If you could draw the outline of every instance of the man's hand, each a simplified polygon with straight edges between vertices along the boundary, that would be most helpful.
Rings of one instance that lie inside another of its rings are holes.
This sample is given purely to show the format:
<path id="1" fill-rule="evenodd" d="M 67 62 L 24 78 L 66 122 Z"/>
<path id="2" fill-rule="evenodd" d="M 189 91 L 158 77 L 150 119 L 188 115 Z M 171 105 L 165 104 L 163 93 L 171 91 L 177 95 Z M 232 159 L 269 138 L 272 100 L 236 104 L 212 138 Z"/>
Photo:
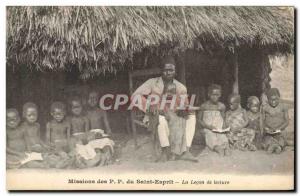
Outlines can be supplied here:
<path id="1" fill-rule="evenodd" d="M 158 115 L 159 114 L 159 110 L 157 105 L 151 105 L 149 108 L 149 113 L 153 115 Z"/>
<path id="2" fill-rule="evenodd" d="M 267 132 L 266 133 L 272 134 L 275 130 L 272 129 L 268 127 L 266 127 L 263 129 Z"/>
<path id="3" fill-rule="evenodd" d="M 177 110 L 177 115 L 180 117 L 187 117 L 189 113 L 188 110 L 179 110 L 178 112 Z"/>

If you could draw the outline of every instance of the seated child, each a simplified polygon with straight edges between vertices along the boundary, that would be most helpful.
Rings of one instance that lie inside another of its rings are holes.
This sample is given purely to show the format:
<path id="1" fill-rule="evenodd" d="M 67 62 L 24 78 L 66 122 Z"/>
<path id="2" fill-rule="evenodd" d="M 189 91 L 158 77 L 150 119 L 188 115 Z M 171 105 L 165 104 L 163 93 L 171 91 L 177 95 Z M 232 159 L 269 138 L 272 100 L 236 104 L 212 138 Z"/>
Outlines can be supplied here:
<path id="1" fill-rule="evenodd" d="M 25 152 L 26 150 L 26 145 L 24 136 L 24 132 L 19 125 L 20 125 L 20 118 L 19 114 L 17 110 L 13 108 L 14 109 L 8 109 L 6 113 L 6 120 L 7 140 L 7 148 L 9 148 L 18 152 Z"/>
<path id="2" fill-rule="evenodd" d="M 236 94 L 233 94 L 229 96 L 229 100 L 230 110 L 226 112 L 226 113 L 225 117 L 226 125 L 230 127 L 230 131 L 227 135 L 231 146 L 236 149 L 242 150 L 246 150 L 255 151 L 256 149 L 255 144 L 254 146 L 253 141 L 255 137 L 255 130 L 246 128 L 246 125 L 247 127 L 249 121 L 245 110 L 241 107 L 240 102 L 240 96 Z"/>
<path id="3" fill-rule="evenodd" d="M 37 121 L 38 117 L 38 110 L 36 104 L 29 102 L 28 102 L 24 104 L 23 109 L 23 116 L 25 120 L 21 125 L 23 130 L 24 130 L 24 134 L 27 147 L 28 152 L 34 151 L 32 152 L 44 152 L 46 151 L 50 148 L 42 142 L 40 138 L 40 125 Z"/>
<path id="4" fill-rule="evenodd" d="M 214 132 L 214 130 L 224 128 L 225 105 L 218 100 L 221 96 L 221 86 L 215 84 L 211 84 L 208 89 L 208 96 L 209 100 L 203 103 L 200 107 L 198 118 L 200 125 L 204 128 L 205 138 L 205 142 L 209 149 L 214 151 L 221 155 L 225 155 L 227 156 L 231 154 L 229 148 L 228 139 L 225 133 Z"/>
<path id="5" fill-rule="evenodd" d="M 26 145 L 23 131 L 19 125 L 20 125 L 20 117 L 18 111 L 15 109 L 7 109 L 6 114 L 6 123 L 7 143 L 6 151 L 7 155 L 7 167 L 10 168 L 15 168 L 20 166 L 20 161 L 25 158 L 26 158 L 26 156 L 24 152 L 26 151 Z"/>
<path id="6" fill-rule="evenodd" d="M 8 109 L 6 113 L 6 120 L 7 142 L 7 146 L 6 150 L 7 156 L 6 162 L 7 164 L 7 168 L 17 168 L 21 167 L 40 168 L 44 168 L 48 166 L 44 163 L 39 161 L 34 161 L 34 159 L 31 159 L 31 161 L 25 161 L 30 157 L 30 153 L 26 153 L 27 149 L 27 144 L 26 146 L 24 131 L 20 125 L 20 117 L 18 111 L 15 109 Z"/>
<path id="7" fill-rule="evenodd" d="M 247 128 L 252 129 L 255 131 L 255 137 L 253 142 L 257 149 L 261 149 L 262 139 L 261 121 L 260 102 L 257 96 L 250 96 L 247 101 L 247 106 L 248 108 L 247 115 L 249 122 Z"/>
<path id="8" fill-rule="evenodd" d="M 45 156 L 45 160 L 48 164 L 50 168 L 55 168 L 59 169 L 68 168 L 72 168 L 74 164 L 75 158 L 70 149 L 71 141 L 70 143 L 70 138 L 71 126 L 69 121 L 65 117 L 66 113 L 66 109 L 65 105 L 61 102 L 55 102 L 51 104 L 50 113 L 53 119 L 46 124 L 46 142 L 52 147 L 54 147 L 54 151 L 49 152 Z"/>
<path id="9" fill-rule="evenodd" d="M 267 93 L 268 103 L 263 107 L 262 112 L 263 123 L 264 131 L 264 141 L 263 146 L 265 150 L 269 153 L 281 153 L 284 148 L 286 143 L 282 133 L 284 130 L 288 125 L 288 111 L 284 104 L 280 102 L 280 93 L 278 89 L 276 88 L 271 88 Z"/>
<path id="10" fill-rule="evenodd" d="M 111 129 L 107 118 L 107 114 L 106 111 L 102 110 L 98 107 L 99 101 L 99 96 L 97 92 L 95 91 L 91 91 L 89 94 L 88 99 L 87 118 L 89 119 L 90 125 L 90 129 L 102 129 L 106 131 L 106 133 L 111 134 Z"/>
<path id="11" fill-rule="evenodd" d="M 107 140 L 99 140 L 96 133 L 89 133 L 89 121 L 87 117 L 83 113 L 82 108 L 82 104 L 80 99 L 75 97 L 71 100 L 71 104 L 72 116 L 70 119 L 71 124 L 73 141 L 72 150 L 76 158 L 75 163 L 76 167 L 81 168 L 85 168 L 97 166 L 97 165 L 106 163 L 108 154 L 110 152 L 106 146 L 113 146 L 113 142 L 107 138 L 104 138 Z M 101 138 L 104 133 L 101 133 Z"/>
<path id="12" fill-rule="evenodd" d="M 46 141 L 52 146 L 54 146 L 56 151 L 62 151 L 67 152 L 70 150 L 68 149 L 70 142 L 70 132 L 71 127 L 70 122 L 65 119 L 66 111 L 65 105 L 61 102 L 53 102 L 51 106 L 51 115 L 53 119 L 49 122 L 47 123 L 46 128 Z"/>
<path id="13" fill-rule="evenodd" d="M 69 121 L 71 125 L 72 143 L 73 143 L 72 146 L 75 147 L 75 143 L 87 143 L 87 136 L 89 129 L 89 121 L 87 117 L 83 114 L 83 108 L 81 99 L 78 97 L 73 97 L 71 100 L 71 110 L 72 114 L 70 118 L 69 117 Z"/>
<path id="14" fill-rule="evenodd" d="M 113 150 L 114 142 L 101 130 L 104 130 L 107 134 L 111 134 L 111 130 L 107 116 L 107 114 L 105 110 L 101 110 L 98 106 L 99 102 L 99 96 L 98 92 L 92 90 L 89 94 L 88 99 L 87 118 L 89 119 L 91 132 L 89 132 L 88 139 L 89 143 L 87 144 L 90 146 L 94 149 L 96 153 L 96 157 L 93 159 L 88 161 L 84 161 L 81 157 L 81 164 L 86 165 L 83 167 L 91 167 L 94 163 L 94 166 L 98 165 L 99 166 L 107 165 L 111 163 L 112 161 Z M 97 164 L 95 160 L 98 160 L 99 158 L 100 160 Z M 99 129 L 101 129 L 100 131 L 99 133 Z"/>

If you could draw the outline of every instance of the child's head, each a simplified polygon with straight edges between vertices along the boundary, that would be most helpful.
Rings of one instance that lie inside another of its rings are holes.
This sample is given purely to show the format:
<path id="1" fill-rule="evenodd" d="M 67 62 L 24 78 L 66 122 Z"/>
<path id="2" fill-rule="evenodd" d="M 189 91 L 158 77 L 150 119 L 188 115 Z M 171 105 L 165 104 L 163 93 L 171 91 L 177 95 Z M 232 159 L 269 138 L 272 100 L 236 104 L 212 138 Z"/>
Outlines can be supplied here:
<path id="1" fill-rule="evenodd" d="M 23 105 L 23 116 L 27 122 L 31 123 L 35 123 L 37 121 L 38 115 L 38 110 L 37 105 L 31 102 L 28 102 Z"/>
<path id="2" fill-rule="evenodd" d="M 256 113 L 259 112 L 260 104 L 260 103 L 259 99 L 255 96 L 250 96 L 247 100 L 247 106 L 252 113 Z"/>
<path id="3" fill-rule="evenodd" d="M 79 115 L 82 113 L 82 102 L 80 98 L 76 96 L 72 98 L 70 102 L 71 106 L 71 110 L 73 114 L 78 116 Z"/>
<path id="4" fill-rule="evenodd" d="M 212 101 L 213 103 L 217 103 L 218 102 L 220 97 L 221 97 L 221 86 L 216 84 L 211 84 L 208 88 L 208 96 L 211 102 Z"/>
<path id="5" fill-rule="evenodd" d="M 268 90 L 267 94 L 268 102 L 270 106 L 275 107 L 279 104 L 280 94 L 279 90 L 276 88 L 272 88 Z"/>
<path id="6" fill-rule="evenodd" d="M 99 99 L 99 95 L 97 91 L 90 91 L 88 97 L 88 105 L 91 107 L 96 107 L 98 103 Z"/>
<path id="7" fill-rule="evenodd" d="M 53 102 L 50 109 L 51 115 L 55 121 L 60 122 L 63 120 L 66 114 L 66 109 L 64 103 L 60 102 Z"/>
<path id="8" fill-rule="evenodd" d="M 6 121 L 7 127 L 14 129 L 15 128 L 19 125 L 20 121 L 20 117 L 18 111 L 16 109 L 12 108 L 11 109 L 7 109 L 6 114 Z"/>
<path id="9" fill-rule="evenodd" d="M 229 104 L 230 110 L 234 111 L 234 110 L 238 109 L 240 105 L 241 99 L 240 95 L 236 94 L 231 94 L 229 97 Z"/>

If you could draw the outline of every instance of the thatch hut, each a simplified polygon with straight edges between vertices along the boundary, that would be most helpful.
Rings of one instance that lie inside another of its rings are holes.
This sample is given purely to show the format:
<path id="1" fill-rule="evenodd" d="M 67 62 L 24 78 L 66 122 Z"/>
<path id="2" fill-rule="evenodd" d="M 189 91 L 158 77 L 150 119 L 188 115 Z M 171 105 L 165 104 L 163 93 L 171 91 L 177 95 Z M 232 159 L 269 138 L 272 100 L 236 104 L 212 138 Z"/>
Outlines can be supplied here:
<path id="1" fill-rule="evenodd" d="M 7 7 L 7 46 L 6 50 L 7 64 L 7 106 L 21 108 L 21 104 L 28 100 L 36 101 L 40 106 L 42 115 L 48 116 L 50 102 L 59 99 L 64 99 L 65 94 L 71 94 L 76 91 L 83 93 L 84 86 L 100 86 L 103 92 L 122 93 L 128 93 L 128 71 L 157 67 L 162 56 L 169 54 L 175 55 L 179 66 L 177 78 L 185 83 L 190 91 L 198 95 L 198 104 L 205 99 L 207 85 L 212 82 L 222 84 L 224 90 L 223 101 L 233 91 L 239 91 L 244 100 L 248 95 L 260 95 L 264 88 L 268 88 L 270 67 L 268 55 L 279 53 L 292 53 L 294 49 L 294 8 L 280 7 L 102 7 L 55 7 Z M 112 112 L 114 119 L 123 117 Z M 83 87 L 78 90 L 78 85 Z"/>

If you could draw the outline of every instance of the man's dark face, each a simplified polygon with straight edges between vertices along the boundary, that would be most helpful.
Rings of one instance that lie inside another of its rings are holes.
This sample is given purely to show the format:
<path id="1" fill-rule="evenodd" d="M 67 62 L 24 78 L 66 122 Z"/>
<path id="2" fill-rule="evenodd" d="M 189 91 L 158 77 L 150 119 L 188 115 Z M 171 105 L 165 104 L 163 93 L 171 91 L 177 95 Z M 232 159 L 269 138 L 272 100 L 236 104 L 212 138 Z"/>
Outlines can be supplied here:
<path id="1" fill-rule="evenodd" d="M 175 65 L 171 64 L 166 64 L 163 66 L 162 73 L 162 78 L 165 80 L 170 81 L 174 79 L 175 75 Z"/>

